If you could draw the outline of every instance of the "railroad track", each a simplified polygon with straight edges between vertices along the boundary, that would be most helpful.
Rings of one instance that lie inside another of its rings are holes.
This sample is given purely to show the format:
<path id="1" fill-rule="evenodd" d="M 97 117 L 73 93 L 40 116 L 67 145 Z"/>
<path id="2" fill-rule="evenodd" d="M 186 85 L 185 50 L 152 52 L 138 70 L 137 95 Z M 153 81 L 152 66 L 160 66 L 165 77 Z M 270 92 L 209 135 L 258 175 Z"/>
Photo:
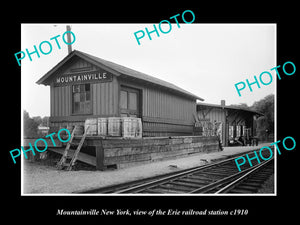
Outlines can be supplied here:
<path id="1" fill-rule="evenodd" d="M 257 160 L 252 160 L 252 167 L 247 163 L 241 166 L 241 172 L 239 172 L 234 161 L 235 157 L 218 162 L 212 163 L 207 165 L 185 170 L 186 171 L 176 172 L 170 175 L 161 175 L 159 176 L 132 182 L 86 191 L 80 193 L 102 193 L 131 194 L 183 194 L 214 193 L 218 194 L 225 193 L 256 193 L 258 190 L 265 181 L 274 171 L 274 162 L 273 158 L 269 160 L 258 163 Z M 249 158 L 254 157 L 254 154 L 248 153 Z M 267 156 L 262 154 L 266 159 L 269 153 L 268 153 Z"/>
<path id="2" fill-rule="evenodd" d="M 218 194 L 223 193 L 234 193 L 238 194 L 253 193 L 257 193 L 259 189 L 260 189 L 262 185 L 274 172 L 274 158 L 271 158 L 273 159 L 267 161 L 253 169 L 248 172 L 237 179 L 235 180 L 223 187 L 218 190 L 214 190 L 214 193 Z"/>

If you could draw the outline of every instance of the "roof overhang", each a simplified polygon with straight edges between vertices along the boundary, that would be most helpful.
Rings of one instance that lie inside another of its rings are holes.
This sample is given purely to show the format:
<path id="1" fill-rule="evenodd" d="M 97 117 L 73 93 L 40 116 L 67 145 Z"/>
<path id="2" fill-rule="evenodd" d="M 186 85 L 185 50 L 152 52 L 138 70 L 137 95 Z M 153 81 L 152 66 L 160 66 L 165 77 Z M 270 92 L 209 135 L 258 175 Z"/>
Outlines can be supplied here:
<path id="1" fill-rule="evenodd" d="M 170 83 L 148 75 L 134 70 L 99 58 L 77 50 L 74 50 L 63 59 L 49 71 L 36 82 L 37 84 L 50 85 L 52 78 L 60 68 L 67 63 L 74 57 L 79 57 L 88 62 L 109 72 L 116 76 L 121 76 L 126 79 L 127 78 L 133 80 L 142 82 L 146 82 L 155 86 L 169 90 L 172 92 L 177 93 L 196 100 L 204 101 L 204 99 L 191 93 L 180 88 Z"/>
<path id="2" fill-rule="evenodd" d="M 215 104 L 203 103 L 197 103 L 197 108 L 203 106 L 201 107 L 206 107 L 219 108 L 233 110 L 239 110 L 251 113 L 259 117 L 262 116 L 264 116 L 264 114 L 260 112 L 253 110 L 249 109 L 241 108 L 234 106 L 224 106 Z"/>

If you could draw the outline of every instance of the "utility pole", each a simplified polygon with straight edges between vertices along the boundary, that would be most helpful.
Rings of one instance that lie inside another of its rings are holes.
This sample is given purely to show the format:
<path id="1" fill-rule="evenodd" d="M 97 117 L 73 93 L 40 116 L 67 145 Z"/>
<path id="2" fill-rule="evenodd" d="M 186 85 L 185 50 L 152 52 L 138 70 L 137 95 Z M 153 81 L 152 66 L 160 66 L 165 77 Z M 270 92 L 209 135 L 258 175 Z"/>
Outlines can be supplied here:
<path id="1" fill-rule="evenodd" d="M 71 43 L 71 33 L 69 32 L 67 34 L 67 42 L 70 43 Z M 72 51 L 72 45 L 68 45 L 68 53 L 69 55 Z M 71 28 L 68 24 L 66 27 L 67 31 L 72 31 L 71 30 Z"/>

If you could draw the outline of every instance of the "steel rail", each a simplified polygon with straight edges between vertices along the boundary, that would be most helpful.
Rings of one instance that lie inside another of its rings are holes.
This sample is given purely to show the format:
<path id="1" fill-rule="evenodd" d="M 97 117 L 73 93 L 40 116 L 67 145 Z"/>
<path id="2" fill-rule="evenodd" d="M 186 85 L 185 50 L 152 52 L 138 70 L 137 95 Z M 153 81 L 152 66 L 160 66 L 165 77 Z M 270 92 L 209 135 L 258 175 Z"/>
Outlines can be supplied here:
<path id="1" fill-rule="evenodd" d="M 238 184 L 246 179 L 258 170 L 265 166 L 273 160 L 274 160 L 274 157 L 271 158 L 271 159 L 260 164 L 259 164 L 254 168 L 241 176 L 237 179 L 228 184 L 224 187 L 223 187 L 219 190 L 214 193 L 216 194 L 225 193 L 232 189 L 233 188 Z"/>
<path id="2" fill-rule="evenodd" d="M 241 171 L 238 172 L 234 161 L 236 157 L 244 156 L 247 154 L 251 154 L 258 149 L 253 150 L 234 155 L 227 159 L 205 165 L 199 166 L 181 171 L 177 172 L 173 172 L 170 174 L 165 174 L 134 181 L 109 186 L 101 188 L 98 188 L 81 192 L 79 193 L 107 193 L 122 194 L 131 193 L 135 194 L 144 193 L 156 194 L 165 193 L 186 193 L 190 194 L 199 193 L 207 193 L 223 187 L 228 184 L 233 182 L 258 167 L 259 163 L 254 165 L 249 168 L 245 168 Z M 261 163 L 265 165 L 265 162 Z"/>
<path id="3" fill-rule="evenodd" d="M 220 165 L 225 164 L 234 160 L 233 158 L 230 158 L 225 160 L 207 165 L 180 173 L 155 180 L 141 184 L 131 187 L 119 190 L 115 192 L 116 194 L 140 192 L 149 189 L 175 181 L 179 178 L 184 177 L 187 175 L 192 175 L 196 173 L 200 172 L 206 169 L 222 166 Z M 204 193 L 226 184 L 248 172 L 252 170 L 258 166 L 260 164 L 258 164 L 251 167 L 230 175 L 211 183 L 188 192 L 186 192 L 190 194 L 197 193 Z"/>
<path id="4" fill-rule="evenodd" d="M 250 167 L 240 172 L 238 172 L 234 174 L 224 178 L 212 183 L 208 184 L 207 186 L 201 187 L 190 192 L 191 193 L 204 193 L 219 187 L 220 186 L 224 185 L 231 181 L 232 181 L 232 183 L 240 179 L 240 177 L 246 177 L 244 176 L 251 173 L 262 166 L 269 161 L 266 161 L 261 164 L 258 164 L 252 167 Z"/>
<path id="5" fill-rule="evenodd" d="M 225 163 L 233 160 L 234 159 L 230 158 L 221 161 L 206 165 L 195 168 L 169 176 L 152 181 L 141 184 L 135 186 L 120 190 L 114 193 L 118 194 L 130 191 L 134 191 L 141 188 L 145 188 L 146 187 L 148 189 L 153 187 L 157 185 L 158 184 L 160 185 L 170 181 L 173 179 L 175 179 L 189 174 L 203 170 L 211 167 L 218 166 Z"/>

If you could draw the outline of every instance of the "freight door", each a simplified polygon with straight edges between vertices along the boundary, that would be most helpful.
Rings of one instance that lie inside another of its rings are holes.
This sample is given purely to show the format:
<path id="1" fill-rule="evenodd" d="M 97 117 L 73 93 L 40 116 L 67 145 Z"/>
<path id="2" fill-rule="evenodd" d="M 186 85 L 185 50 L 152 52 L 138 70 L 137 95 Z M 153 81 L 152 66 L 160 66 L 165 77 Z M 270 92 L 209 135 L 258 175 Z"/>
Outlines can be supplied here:
<path id="1" fill-rule="evenodd" d="M 121 117 L 140 117 L 140 93 L 138 89 L 128 88 L 130 87 L 121 86 L 120 97 L 120 113 Z"/>

